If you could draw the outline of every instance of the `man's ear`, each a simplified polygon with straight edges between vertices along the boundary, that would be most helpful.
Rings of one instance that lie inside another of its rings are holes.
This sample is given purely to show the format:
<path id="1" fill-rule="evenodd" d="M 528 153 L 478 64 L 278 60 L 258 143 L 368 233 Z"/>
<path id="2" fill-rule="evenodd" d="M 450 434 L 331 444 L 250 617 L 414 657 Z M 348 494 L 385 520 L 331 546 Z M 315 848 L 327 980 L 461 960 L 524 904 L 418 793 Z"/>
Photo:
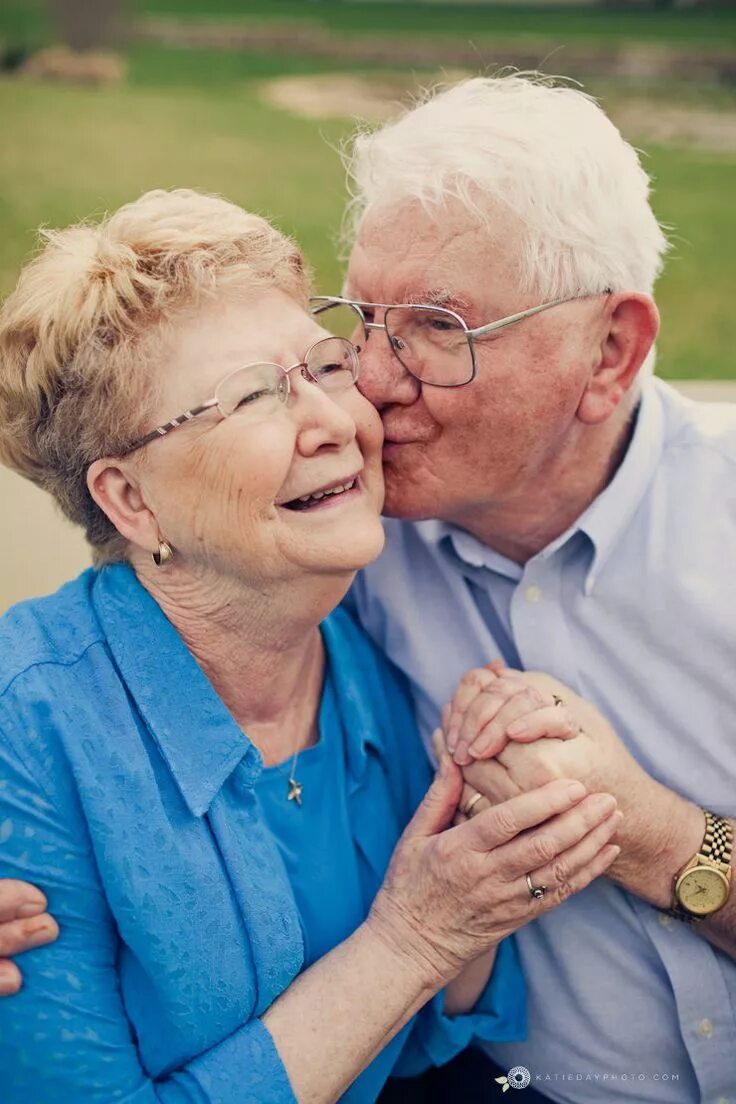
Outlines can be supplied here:
<path id="1" fill-rule="evenodd" d="M 595 425 L 604 422 L 614 411 L 636 380 L 639 371 L 656 338 L 659 328 L 659 316 L 657 308 L 651 297 L 640 293 L 612 293 L 605 304 L 605 329 L 597 353 L 597 363 L 578 408 L 578 418 L 586 424 Z"/>
<path id="2" fill-rule="evenodd" d="M 158 550 L 160 534 L 156 518 L 146 503 L 131 465 L 124 461 L 106 458 L 97 460 L 90 465 L 87 474 L 87 486 L 94 501 L 124 538 L 129 542 L 150 553 Z"/>

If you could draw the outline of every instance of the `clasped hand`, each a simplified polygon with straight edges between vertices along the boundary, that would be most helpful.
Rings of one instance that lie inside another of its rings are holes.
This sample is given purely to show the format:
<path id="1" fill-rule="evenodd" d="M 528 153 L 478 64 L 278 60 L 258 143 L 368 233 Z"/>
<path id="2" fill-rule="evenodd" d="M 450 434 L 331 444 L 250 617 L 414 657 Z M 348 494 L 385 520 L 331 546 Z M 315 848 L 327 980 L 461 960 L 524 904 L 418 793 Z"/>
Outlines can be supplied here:
<path id="1" fill-rule="evenodd" d="M 436 734 L 462 769 L 466 785 L 460 804 L 461 811 L 478 792 L 483 798 L 473 804 L 473 814 L 562 777 L 580 780 L 589 790 L 604 790 L 614 795 L 627 820 L 617 841 L 622 844 L 628 827 L 634 830 L 637 810 L 642 809 L 652 781 L 638 764 L 614 730 L 596 708 L 553 677 L 539 672 L 522 672 L 507 668 L 497 661 L 485 668 L 473 669 L 465 675 L 452 699 L 443 709 L 442 730 Z"/>

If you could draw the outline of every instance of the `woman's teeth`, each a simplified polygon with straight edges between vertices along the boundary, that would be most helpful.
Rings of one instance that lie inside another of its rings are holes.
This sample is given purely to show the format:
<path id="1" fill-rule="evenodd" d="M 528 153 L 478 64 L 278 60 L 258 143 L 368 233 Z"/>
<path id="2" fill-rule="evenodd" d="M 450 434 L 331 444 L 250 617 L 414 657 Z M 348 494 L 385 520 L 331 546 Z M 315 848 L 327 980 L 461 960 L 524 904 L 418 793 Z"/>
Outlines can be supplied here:
<path id="1" fill-rule="evenodd" d="M 355 484 L 355 479 L 343 485 L 339 485 L 326 491 L 318 491 L 313 494 L 300 497 L 298 501 L 305 503 L 312 501 L 317 501 L 330 495 L 339 494 L 351 489 Z"/>
<path id="2" fill-rule="evenodd" d="M 354 488 L 356 484 L 356 478 L 344 484 L 336 486 L 324 491 L 319 491 L 309 495 L 302 496 L 297 499 L 285 504 L 287 508 L 296 509 L 306 509 L 320 501 L 324 498 L 330 496 L 338 495 Z"/>

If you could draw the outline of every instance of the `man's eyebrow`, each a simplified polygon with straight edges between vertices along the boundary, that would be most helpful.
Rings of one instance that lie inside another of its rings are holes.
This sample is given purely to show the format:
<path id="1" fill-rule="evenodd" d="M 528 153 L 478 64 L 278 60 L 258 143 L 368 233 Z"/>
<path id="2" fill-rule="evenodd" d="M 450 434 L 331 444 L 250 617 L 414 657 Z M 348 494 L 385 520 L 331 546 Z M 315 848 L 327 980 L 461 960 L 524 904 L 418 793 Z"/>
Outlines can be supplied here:
<path id="1" fill-rule="evenodd" d="M 471 303 L 462 295 L 443 287 L 427 288 L 407 296 L 407 302 L 429 305 L 453 310 L 461 315 L 471 309 Z"/>
<path id="2" fill-rule="evenodd" d="M 435 287 L 433 288 L 419 288 L 412 290 L 407 288 L 403 297 L 396 303 L 401 303 L 433 306 L 452 310 L 461 315 L 470 311 L 472 306 L 469 300 L 465 297 L 444 287 Z M 350 288 L 344 285 L 341 297 L 358 302 L 369 302 L 352 293 Z"/>

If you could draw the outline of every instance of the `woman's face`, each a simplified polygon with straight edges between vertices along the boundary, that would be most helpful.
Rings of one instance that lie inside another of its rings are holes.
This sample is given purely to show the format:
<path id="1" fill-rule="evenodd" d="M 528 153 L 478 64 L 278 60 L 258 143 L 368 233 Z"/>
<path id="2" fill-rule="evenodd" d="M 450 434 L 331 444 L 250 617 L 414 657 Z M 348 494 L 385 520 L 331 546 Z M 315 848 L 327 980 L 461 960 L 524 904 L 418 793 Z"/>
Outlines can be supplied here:
<path id="1" fill-rule="evenodd" d="M 384 544 L 380 515 L 383 497 L 381 462 L 382 427 L 375 409 L 354 386 L 333 394 L 323 390 L 296 370 L 290 373 L 291 392 L 286 402 L 261 419 L 246 407 L 223 420 L 217 410 L 204 413 L 167 436 L 146 446 L 138 463 L 138 477 L 145 502 L 156 517 L 161 536 L 174 547 L 178 562 L 195 570 L 205 568 L 256 585 L 312 574 L 357 570 L 376 557 Z M 171 347 L 161 370 L 161 391 L 150 429 L 208 400 L 223 377 L 246 364 L 270 362 L 287 368 L 302 361 L 309 346 L 329 335 L 284 292 L 273 289 L 213 303 L 175 325 Z M 355 480 L 354 488 L 304 504 L 299 499 Z"/>

